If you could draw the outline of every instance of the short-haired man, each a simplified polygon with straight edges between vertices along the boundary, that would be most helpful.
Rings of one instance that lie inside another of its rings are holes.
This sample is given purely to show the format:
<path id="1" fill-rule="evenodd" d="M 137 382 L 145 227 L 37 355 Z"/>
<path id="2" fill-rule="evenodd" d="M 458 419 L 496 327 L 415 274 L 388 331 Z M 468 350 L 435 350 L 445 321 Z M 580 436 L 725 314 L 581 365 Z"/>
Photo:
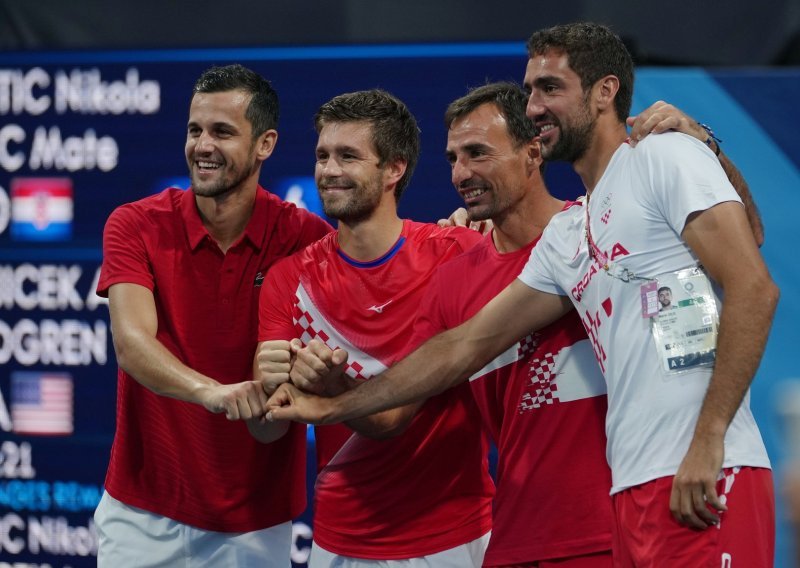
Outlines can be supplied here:
<path id="1" fill-rule="evenodd" d="M 292 379 L 299 388 L 333 396 L 383 371 L 406 351 L 415 315 L 436 267 L 482 240 L 479 234 L 466 228 L 445 228 L 398 218 L 397 203 L 412 174 L 420 150 L 416 120 L 403 103 L 385 91 L 372 90 L 340 95 L 322 105 L 316 115 L 317 142 L 315 177 L 325 214 L 338 220 L 338 231 L 274 266 L 267 275 L 259 316 L 259 378 L 270 385 Z M 463 385 L 445 394 L 383 414 L 349 422 L 348 427 L 323 427 L 317 430 L 318 453 L 322 462 L 315 489 L 314 538 L 310 567 L 417 566 L 480 567 L 491 528 L 491 504 L 494 488 L 486 466 L 487 443 L 468 385 Z"/>
<path id="2" fill-rule="evenodd" d="M 95 516 L 100 539 L 98 566 L 263 566 L 286 568 L 290 565 L 291 520 L 305 508 L 305 428 L 295 425 L 277 442 L 265 446 L 248 435 L 243 420 L 267 442 L 284 434 L 285 425 L 264 426 L 258 422 L 266 397 L 261 385 L 250 380 L 257 339 L 257 300 L 264 274 L 277 259 L 287 256 L 331 231 L 326 222 L 267 193 L 257 182 L 261 167 L 277 143 L 278 97 L 269 83 L 251 70 L 237 65 L 209 69 L 197 79 L 190 103 L 185 152 L 193 187 L 185 192 L 173 188 L 114 210 L 104 230 L 104 259 L 97 293 L 108 298 L 118 369 L 117 427 L 104 492 Z"/>
<path id="3" fill-rule="evenodd" d="M 483 422 L 497 446 L 496 492 L 491 537 L 483 566 L 534 566 L 543 561 L 558 562 L 558 566 L 611 567 L 611 510 L 608 490 L 612 479 L 605 458 L 604 417 L 607 409 L 605 384 L 577 313 L 573 311 L 551 325 L 524 338 L 469 379 Z M 415 328 L 415 344 L 466 321 L 518 275 L 551 218 L 568 205 L 549 194 L 542 176 L 543 163 L 533 123 L 525 115 L 527 95 L 514 83 L 495 83 L 478 87 L 450 104 L 444 116 L 448 131 L 446 155 L 451 167 L 453 185 L 462 197 L 471 221 L 492 220 L 493 229 L 478 246 L 440 267 L 430 285 Z"/>
<path id="4" fill-rule="evenodd" d="M 628 144 L 625 123 L 632 97 L 633 64 L 622 42 L 603 25 L 572 24 L 538 32 L 531 37 L 525 83 L 530 92 L 527 114 L 536 122 L 545 159 L 570 161 L 587 189 L 587 202 L 555 216 L 519 277 L 466 324 L 435 337 L 381 377 L 330 401 L 305 399 L 286 386 L 273 399 L 273 418 L 302 415 L 316 422 L 346 419 L 430 394 L 465 379 L 531 329 L 538 329 L 564 313 L 572 302 L 579 312 L 608 385 L 609 409 L 606 426 L 613 481 L 615 563 L 621 566 L 738 564 L 763 568 L 773 565 L 774 509 L 769 461 L 748 403 L 749 385 L 761 358 L 779 293 L 761 258 L 743 207 L 708 145 L 675 132 L 647 138 L 634 149 Z M 667 329 L 658 315 L 656 292 L 666 282 L 693 291 L 693 308 L 684 314 L 687 327 Z M 725 308 L 720 314 L 712 280 L 723 289 Z"/>

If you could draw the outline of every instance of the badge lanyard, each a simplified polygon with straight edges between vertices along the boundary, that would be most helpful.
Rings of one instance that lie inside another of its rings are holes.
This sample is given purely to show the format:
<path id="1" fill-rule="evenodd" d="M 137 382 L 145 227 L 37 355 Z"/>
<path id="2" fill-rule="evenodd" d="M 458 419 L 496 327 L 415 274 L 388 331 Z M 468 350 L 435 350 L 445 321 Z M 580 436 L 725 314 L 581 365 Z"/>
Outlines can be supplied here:
<path id="1" fill-rule="evenodd" d="M 585 231 L 588 248 L 591 259 L 600 263 L 606 274 L 627 283 L 636 280 L 641 281 L 640 294 L 642 317 L 650 318 L 658 314 L 658 305 L 657 292 L 658 284 L 656 279 L 639 276 L 619 263 L 612 264 L 607 256 L 596 244 L 592 236 L 590 226 L 589 201 L 587 196 L 586 207 L 586 224 Z"/>
<path id="2" fill-rule="evenodd" d="M 596 244 L 592 236 L 590 226 L 589 199 L 587 195 L 586 206 L 586 221 L 585 234 L 591 259 L 601 264 L 604 271 L 609 275 L 628 283 L 632 280 L 640 280 L 648 282 L 655 282 L 650 278 L 639 276 L 618 263 L 612 264 L 606 254 L 602 252 Z"/>

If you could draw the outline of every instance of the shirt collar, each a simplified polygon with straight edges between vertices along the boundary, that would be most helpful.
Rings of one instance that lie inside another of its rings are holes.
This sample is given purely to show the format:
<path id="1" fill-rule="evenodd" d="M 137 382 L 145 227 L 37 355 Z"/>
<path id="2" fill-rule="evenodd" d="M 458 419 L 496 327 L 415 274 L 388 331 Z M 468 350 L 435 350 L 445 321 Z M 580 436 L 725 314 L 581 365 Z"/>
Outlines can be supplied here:
<path id="1" fill-rule="evenodd" d="M 200 216 L 193 191 L 190 188 L 184 191 L 180 203 L 180 212 L 183 219 L 189 244 L 192 250 L 196 250 L 205 239 L 211 239 L 210 235 L 204 225 Z M 265 239 L 268 216 L 268 197 L 266 191 L 258 185 L 253 213 L 245 228 L 242 238 L 247 240 L 257 249 L 261 248 Z"/>

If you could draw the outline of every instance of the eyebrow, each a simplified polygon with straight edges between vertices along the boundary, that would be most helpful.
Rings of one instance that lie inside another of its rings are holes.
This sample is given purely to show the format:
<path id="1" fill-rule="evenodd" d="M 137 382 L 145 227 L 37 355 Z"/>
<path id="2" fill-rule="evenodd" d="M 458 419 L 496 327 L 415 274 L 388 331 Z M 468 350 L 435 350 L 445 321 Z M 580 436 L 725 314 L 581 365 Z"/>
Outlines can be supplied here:
<path id="1" fill-rule="evenodd" d="M 482 150 L 490 148 L 488 144 L 481 142 L 472 142 L 474 143 L 469 143 L 461 147 L 465 150 L 468 151 Z"/>
<path id="2" fill-rule="evenodd" d="M 553 75 L 548 75 L 546 76 L 537 77 L 533 82 L 534 86 L 539 87 L 546 84 L 553 83 L 563 84 L 564 80 L 560 77 Z"/>
<path id="3" fill-rule="evenodd" d="M 347 145 L 335 145 L 330 149 L 325 146 L 317 146 L 316 151 L 320 151 L 323 150 L 329 153 L 333 153 L 334 152 L 339 154 L 348 153 L 354 154 L 360 156 L 362 155 L 362 151 L 354 147 Z"/>
<path id="4" fill-rule="evenodd" d="M 222 121 L 211 123 L 210 128 L 213 129 L 225 128 L 237 131 L 239 130 L 234 124 Z M 196 121 L 189 121 L 187 124 L 187 128 L 192 127 L 200 127 L 200 124 Z"/>

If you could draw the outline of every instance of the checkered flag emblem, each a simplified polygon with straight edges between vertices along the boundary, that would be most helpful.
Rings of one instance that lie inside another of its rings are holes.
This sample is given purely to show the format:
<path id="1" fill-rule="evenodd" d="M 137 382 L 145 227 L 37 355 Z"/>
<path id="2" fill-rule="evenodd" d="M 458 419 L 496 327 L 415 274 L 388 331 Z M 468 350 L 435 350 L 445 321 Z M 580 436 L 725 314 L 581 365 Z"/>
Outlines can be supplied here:
<path id="1" fill-rule="evenodd" d="M 553 381 L 556 375 L 555 370 L 555 355 L 552 353 L 547 353 L 541 358 L 533 359 L 530 364 L 529 371 L 529 382 L 523 395 L 519 407 L 520 413 L 534 409 L 539 408 L 543 405 L 551 405 L 558 401 L 557 385 Z"/>
<path id="2" fill-rule="evenodd" d="M 364 368 L 361 364 L 356 361 L 351 361 L 346 365 L 345 369 L 345 373 L 352 378 L 356 380 L 365 381 L 371 377 L 363 375 Z"/>
<path id="3" fill-rule="evenodd" d="M 330 338 L 324 331 L 315 327 L 313 316 L 307 311 L 302 309 L 296 300 L 293 311 L 293 322 L 298 336 L 305 346 L 309 343 L 311 339 L 318 338 L 327 344 Z"/>
<path id="4" fill-rule="evenodd" d="M 335 344 L 324 330 L 318 328 L 315 324 L 315 320 L 311 313 L 301 308 L 298 301 L 296 302 L 293 311 L 293 320 L 297 335 L 300 338 L 304 345 L 308 345 L 311 339 L 317 338 L 333 349 L 340 346 Z M 357 361 L 349 360 L 344 369 L 347 375 L 356 380 L 366 381 L 371 377 L 364 373 L 364 366 Z M 350 349 L 348 351 L 353 355 Z"/>
<path id="5" fill-rule="evenodd" d="M 601 221 L 605 224 L 608 224 L 612 209 L 611 211 L 610 207 L 606 212 L 605 211 L 601 217 Z"/>
<path id="6" fill-rule="evenodd" d="M 535 332 L 530 334 L 524 338 L 519 342 L 518 353 L 519 358 L 523 358 L 534 351 L 538 347 L 540 334 L 537 332 Z"/>

